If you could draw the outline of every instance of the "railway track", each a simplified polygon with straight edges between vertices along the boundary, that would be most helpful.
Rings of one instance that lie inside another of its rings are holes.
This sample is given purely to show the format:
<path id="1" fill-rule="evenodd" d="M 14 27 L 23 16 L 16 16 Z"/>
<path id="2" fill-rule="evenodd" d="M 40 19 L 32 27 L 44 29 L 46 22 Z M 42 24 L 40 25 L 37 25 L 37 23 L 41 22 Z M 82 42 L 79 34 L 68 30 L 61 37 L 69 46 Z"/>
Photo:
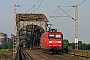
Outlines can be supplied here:
<path id="1" fill-rule="evenodd" d="M 27 49 L 23 48 L 25 49 L 21 49 L 21 56 L 22 56 L 21 60 L 48 60 L 45 56 L 41 55 L 36 52 L 32 50 Z"/>
<path id="2" fill-rule="evenodd" d="M 55 57 L 60 58 L 63 60 L 82 60 L 82 59 L 74 57 L 76 56 L 71 56 L 67 54 L 68 55 L 54 55 Z"/>
<path id="3" fill-rule="evenodd" d="M 45 53 L 41 50 L 35 50 L 25 49 L 25 48 L 21 50 L 23 50 L 22 53 L 23 51 L 22 56 L 22 60 L 84 60 L 79 58 L 78 58 L 74 56 L 71 56 L 67 54 L 68 55 L 65 54 L 61 55 L 53 54 L 49 54 Z M 23 53 L 24 53 L 24 54 L 23 55 Z M 26 54 L 26 55 L 25 56 L 25 54 Z"/>

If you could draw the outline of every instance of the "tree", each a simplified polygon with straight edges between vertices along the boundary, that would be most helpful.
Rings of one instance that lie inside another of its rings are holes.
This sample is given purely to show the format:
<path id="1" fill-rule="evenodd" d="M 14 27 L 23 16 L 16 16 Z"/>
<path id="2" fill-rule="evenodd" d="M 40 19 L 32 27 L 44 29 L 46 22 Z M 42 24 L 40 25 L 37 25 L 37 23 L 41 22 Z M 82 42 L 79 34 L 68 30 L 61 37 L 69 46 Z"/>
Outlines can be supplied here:
<path id="1" fill-rule="evenodd" d="M 8 45 L 5 41 L 2 45 L 1 43 L 2 49 L 8 49 Z"/>
<path id="2" fill-rule="evenodd" d="M 88 44 L 88 50 L 90 50 L 90 44 Z"/>
<path id="3" fill-rule="evenodd" d="M 75 49 L 75 43 L 74 42 L 70 43 L 69 43 L 68 39 L 64 39 L 63 42 L 63 48 L 68 48 L 69 50 L 74 49 Z M 79 50 L 90 50 L 90 44 L 82 43 L 82 41 L 78 41 L 78 46 L 79 44 L 78 48 L 79 46 Z"/>
<path id="4" fill-rule="evenodd" d="M 13 43 L 8 43 L 8 49 L 12 49 L 13 47 Z"/>
<path id="5" fill-rule="evenodd" d="M 72 46 L 68 46 L 68 50 L 71 51 L 73 50 Z"/>
<path id="6" fill-rule="evenodd" d="M 84 43 L 82 45 L 82 50 L 87 50 L 88 49 L 88 45 Z"/>
<path id="7" fill-rule="evenodd" d="M 72 49 L 75 49 L 75 43 L 73 42 L 68 44 L 70 45 L 68 46 L 72 46 Z"/>
<path id="8" fill-rule="evenodd" d="M 79 44 L 78 48 L 79 46 L 79 50 L 82 50 L 83 46 L 82 48 L 82 41 L 78 41 L 78 46 Z"/>
<path id="9" fill-rule="evenodd" d="M 63 48 L 68 48 L 69 43 L 68 40 L 69 39 L 64 39 L 63 42 Z"/>
<path id="10" fill-rule="evenodd" d="M 12 49 L 13 47 L 13 43 L 9 43 L 5 42 L 1 44 L 2 49 Z"/>

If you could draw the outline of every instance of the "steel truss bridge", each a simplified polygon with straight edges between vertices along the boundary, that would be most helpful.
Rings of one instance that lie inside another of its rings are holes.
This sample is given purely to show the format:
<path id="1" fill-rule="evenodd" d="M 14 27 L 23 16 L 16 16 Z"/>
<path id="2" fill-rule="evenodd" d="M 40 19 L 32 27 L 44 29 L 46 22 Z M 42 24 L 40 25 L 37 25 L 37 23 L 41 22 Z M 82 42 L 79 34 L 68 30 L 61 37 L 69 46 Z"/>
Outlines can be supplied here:
<path id="1" fill-rule="evenodd" d="M 17 50 L 18 50 L 19 45 L 21 41 L 25 41 L 26 45 L 25 43 L 25 47 L 32 48 L 34 47 L 32 46 L 36 47 L 34 46 L 39 47 L 39 43 L 40 37 L 43 33 L 47 31 L 47 24 L 48 20 L 44 14 L 34 14 L 30 13 L 32 14 L 17 13 L 16 12 L 15 26 L 16 31 L 16 35 L 13 42 L 14 42 L 14 43 L 13 47 L 14 45 L 13 52 L 13 57 L 15 57 L 18 52 Z"/>

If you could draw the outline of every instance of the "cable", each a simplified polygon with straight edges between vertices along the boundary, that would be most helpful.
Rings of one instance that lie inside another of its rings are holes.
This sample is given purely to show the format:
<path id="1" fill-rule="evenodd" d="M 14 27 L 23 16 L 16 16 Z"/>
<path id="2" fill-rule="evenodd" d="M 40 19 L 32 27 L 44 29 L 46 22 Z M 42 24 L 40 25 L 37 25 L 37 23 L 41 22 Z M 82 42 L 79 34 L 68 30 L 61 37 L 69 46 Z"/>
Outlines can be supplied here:
<path id="1" fill-rule="evenodd" d="M 31 7 L 27 12 L 26 10 L 25 14 L 31 10 L 32 8 L 34 8 L 33 11 L 34 13 L 35 7 L 37 4 L 38 2 L 39 4 L 39 0 L 38 1 L 34 6 L 33 4 L 33 7 Z M 24 6 L 30 6 L 32 5 L 17 5 L 17 7 Z M 41 2 L 42 2 L 42 1 L 41 0 Z"/>
<path id="2" fill-rule="evenodd" d="M 65 13 L 74 20 L 74 18 L 72 17 L 66 12 L 58 6 L 56 7 L 58 7 Z"/>
<path id="3" fill-rule="evenodd" d="M 25 14 L 29 11 L 34 7 L 35 7 L 35 5 L 32 7 L 27 11 L 26 12 Z"/>
<path id="4" fill-rule="evenodd" d="M 37 8 L 35 12 L 36 14 L 36 12 L 40 6 L 43 1 L 44 0 L 42 0 L 38 7 Z M 39 1 L 40 0 L 38 0 L 38 1 Z"/>
<path id="5" fill-rule="evenodd" d="M 70 9 L 65 12 L 66 11 L 62 10 L 59 6 L 56 7 L 59 7 L 64 13 L 59 16 L 61 16 L 65 14 L 65 13 L 74 20 L 76 20 L 68 14 L 66 13 L 73 9 L 73 8 Z M 84 0 L 84 1 L 78 4 L 79 5 L 87 0 Z M 58 18 L 57 16 L 53 21 Z M 70 2 L 72 0 L 68 1 Z M 44 23 L 41 25 L 42 26 Z M 56 11 L 55 10 L 55 12 L 56 12 Z M 52 21 L 51 20 L 51 22 L 52 22 Z"/>
<path id="6" fill-rule="evenodd" d="M 66 11 L 67 12 L 64 11 L 63 10 L 64 13 L 59 16 L 61 16 L 65 14 L 65 13 L 68 14 L 66 13 L 73 9 L 74 8 L 70 8 L 72 9 Z M 85 0 L 80 3 L 76 5 L 79 5 L 86 1 L 87 0 Z M 74 21 L 74 18 L 69 15 L 67 16 L 70 16 Z M 50 22 L 52 22 L 58 18 L 57 16 L 53 21 Z M 73 7 L 77 7 L 75 6 L 70 6 Z M 70 1 L 69 0 L 69 2 L 70 2 Z M 61 4 L 61 6 L 62 6 L 62 5 Z M 59 6 L 59 8 L 60 8 L 60 7 Z M 61 10 L 62 10 L 62 9 L 61 8 Z"/>
<path id="7" fill-rule="evenodd" d="M 70 0 L 69 1 L 61 5 L 60 7 L 72 1 Z"/>
<path id="8" fill-rule="evenodd" d="M 69 0 L 69 1 L 61 5 L 60 7 L 72 7 L 70 6 L 62 6 L 64 5 L 72 1 L 73 0 Z M 60 16 L 56 17 L 54 20 L 50 21 L 52 22 L 58 18 Z M 67 12 L 68 12 L 74 8 L 72 8 L 66 11 Z M 61 16 L 65 14 L 64 12 L 63 14 L 59 15 Z M 56 12 L 56 11 L 55 10 L 55 12 Z"/>
<path id="9" fill-rule="evenodd" d="M 82 2 L 77 5 L 79 5 L 86 1 L 87 0 L 82 1 Z"/>
<path id="10" fill-rule="evenodd" d="M 65 3 L 60 6 L 64 7 L 62 6 L 68 3 L 72 1 L 70 0 L 69 1 Z M 54 20 L 53 19 L 50 23 L 57 19 L 59 16 L 58 17 L 57 16 Z M 74 8 L 72 8 L 66 11 L 67 12 L 68 12 Z M 64 13 L 60 15 L 61 16 L 65 14 L 65 11 Z M 54 13 L 56 12 L 58 11 L 54 11 Z M 68 7 L 70 7 L 69 5 Z M 66 7 L 66 6 L 65 5 L 65 7 Z"/>
<path id="11" fill-rule="evenodd" d="M 25 12 L 25 14 L 23 14 L 19 17 L 21 18 L 23 16 L 33 8 L 35 9 L 35 5 L 37 4 L 33 5 L 30 9 Z M 16 5 L 20 7 L 22 5 Z M 34 10 L 33 11 L 34 13 Z"/>
<path id="12" fill-rule="evenodd" d="M 67 12 L 68 12 L 72 10 L 73 8 L 70 9 L 66 11 Z M 55 19 L 50 22 L 52 22 L 58 18 L 57 16 Z M 59 16 L 61 16 L 65 14 L 65 12 L 64 13 Z"/>
<path id="13" fill-rule="evenodd" d="M 35 4 L 34 6 L 33 13 L 35 9 Z"/>

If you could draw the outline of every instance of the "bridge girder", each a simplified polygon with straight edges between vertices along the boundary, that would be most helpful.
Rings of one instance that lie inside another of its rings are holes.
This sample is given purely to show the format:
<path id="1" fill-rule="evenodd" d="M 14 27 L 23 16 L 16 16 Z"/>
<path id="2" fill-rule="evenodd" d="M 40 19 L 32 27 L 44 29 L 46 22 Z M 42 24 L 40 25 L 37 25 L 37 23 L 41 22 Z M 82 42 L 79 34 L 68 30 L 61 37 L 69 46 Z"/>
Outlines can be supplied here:
<path id="1" fill-rule="evenodd" d="M 43 14 L 18 14 L 20 13 L 16 14 L 16 20 L 17 34 L 17 45 L 15 46 L 19 46 L 20 41 L 24 38 L 24 39 L 27 38 L 25 39 L 31 43 L 31 45 L 33 45 L 34 46 L 37 41 L 38 43 L 37 44 L 39 47 L 39 42 L 41 34 L 47 31 L 47 23 L 48 21 L 45 15 Z"/>

